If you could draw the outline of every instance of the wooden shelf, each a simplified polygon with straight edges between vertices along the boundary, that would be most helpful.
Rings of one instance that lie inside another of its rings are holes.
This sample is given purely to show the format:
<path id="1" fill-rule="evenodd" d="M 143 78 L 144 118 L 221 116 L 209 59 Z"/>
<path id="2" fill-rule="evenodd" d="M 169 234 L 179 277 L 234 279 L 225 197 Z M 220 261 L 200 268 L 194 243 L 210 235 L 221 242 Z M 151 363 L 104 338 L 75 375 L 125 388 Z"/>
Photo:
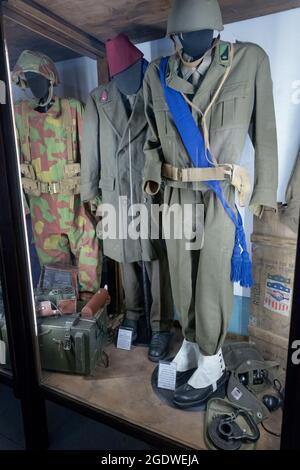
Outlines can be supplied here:
<path id="1" fill-rule="evenodd" d="M 170 407 L 159 399 L 153 390 L 151 384 L 151 378 L 155 365 L 147 359 L 147 348 L 136 347 L 131 351 L 121 351 L 110 345 L 106 350 L 110 359 L 110 366 L 106 369 L 99 366 L 92 377 L 84 377 L 53 373 L 45 373 L 43 385 L 74 399 L 79 400 L 88 406 L 127 422 L 139 428 L 143 428 L 147 431 L 176 443 L 181 447 L 200 450 L 206 450 L 203 434 L 204 418 L 204 412 L 198 411 L 184 411 Z M 280 446 L 280 439 L 272 436 L 261 429 L 261 438 L 256 449 L 263 450 L 278 450 Z M 280 432 L 281 412 L 277 412 L 267 422 L 267 426 L 276 432 Z M 180 343 L 180 339 L 178 335 L 174 341 L 171 355 L 175 355 Z"/>
<path id="2" fill-rule="evenodd" d="M 48 11 L 91 36 L 103 42 L 119 32 L 125 32 L 134 42 L 142 42 L 160 38 L 165 36 L 167 18 L 170 10 L 171 0 L 112 0 L 108 2 L 103 2 L 96 0 L 51 0 L 42 0 L 30 1 L 26 0 L 26 4 L 37 7 L 41 13 Z M 226 24 L 300 7 L 300 0 L 220 0 L 225 25 Z"/>

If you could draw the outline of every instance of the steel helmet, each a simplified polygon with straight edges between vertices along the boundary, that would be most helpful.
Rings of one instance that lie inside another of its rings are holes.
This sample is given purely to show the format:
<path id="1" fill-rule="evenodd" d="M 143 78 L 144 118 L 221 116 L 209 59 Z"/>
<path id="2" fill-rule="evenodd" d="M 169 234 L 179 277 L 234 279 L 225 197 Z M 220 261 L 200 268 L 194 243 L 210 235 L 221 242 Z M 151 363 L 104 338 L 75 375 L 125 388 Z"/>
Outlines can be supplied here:
<path id="1" fill-rule="evenodd" d="M 173 0 L 172 9 L 168 19 L 167 34 L 168 35 L 192 32 L 207 29 L 222 31 L 224 29 L 221 11 L 219 4 L 217 0 Z"/>
<path id="2" fill-rule="evenodd" d="M 57 86 L 59 83 L 59 76 L 56 68 L 54 62 L 46 55 L 38 52 L 26 50 L 21 53 L 15 66 L 12 75 L 12 79 L 15 84 L 24 89 L 28 87 L 25 75 L 26 72 L 32 72 L 37 73 L 43 76 L 50 81 L 52 86 Z"/>

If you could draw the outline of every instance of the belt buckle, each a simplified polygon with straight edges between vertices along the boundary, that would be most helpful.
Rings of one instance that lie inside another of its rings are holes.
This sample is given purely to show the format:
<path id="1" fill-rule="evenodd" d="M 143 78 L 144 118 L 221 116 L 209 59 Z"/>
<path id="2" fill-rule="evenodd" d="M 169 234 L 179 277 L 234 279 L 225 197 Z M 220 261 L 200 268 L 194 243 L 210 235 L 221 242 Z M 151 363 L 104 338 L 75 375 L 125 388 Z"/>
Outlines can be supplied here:
<path id="1" fill-rule="evenodd" d="M 52 195 L 56 194 L 58 192 L 57 188 L 58 189 L 57 187 L 58 183 L 49 183 L 48 187 L 49 189 L 49 193 Z"/>
<path id="2" fill-rule="evenodd" d="M 233 177 L 234 167 L 233 165 L 228 164 L 224 166 L 225 170 L 225 179 L 231 181 L 232 181 Z"/>
<path id="3" fill-rule="evenodd" d="M 177 177 L 178 181 L 182 182 L 183 175 L 182 168 L 177 168 Z"/>

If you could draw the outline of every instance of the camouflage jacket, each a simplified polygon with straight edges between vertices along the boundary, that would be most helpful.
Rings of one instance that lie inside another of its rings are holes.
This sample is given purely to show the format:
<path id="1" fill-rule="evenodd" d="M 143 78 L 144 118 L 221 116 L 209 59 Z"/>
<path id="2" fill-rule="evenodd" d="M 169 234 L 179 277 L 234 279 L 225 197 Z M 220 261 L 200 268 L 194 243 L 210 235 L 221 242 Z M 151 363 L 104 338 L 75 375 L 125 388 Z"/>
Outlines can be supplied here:
<path id="1" fill-rule="evenodd" d="M 67 141 L 67 130 L 63 119 L 62 110 L 61 99 L 56 97 L 54 103 L 47 113 L 41 113 L 35 110 L 36 103 L 28 101 L 18 101 L 15 105 L 15 117 L 19 151 L 21 163 L 28 162 L 29 157 L 35 174 L 35 178 L 42 183 L 47 183 L 58 182 L 64 179 L 65 175 L 65 167 L 68 162 Z M 71 129 L 71 149 L 73 162 L 80 163 L 82 130 L 83 126 L 83 115 L 84 109 L 82 104 L 77 99 L 68 99 L 71 115 L 72 124 Z M 29 150 L 30 156 L 27 156 Z"/>

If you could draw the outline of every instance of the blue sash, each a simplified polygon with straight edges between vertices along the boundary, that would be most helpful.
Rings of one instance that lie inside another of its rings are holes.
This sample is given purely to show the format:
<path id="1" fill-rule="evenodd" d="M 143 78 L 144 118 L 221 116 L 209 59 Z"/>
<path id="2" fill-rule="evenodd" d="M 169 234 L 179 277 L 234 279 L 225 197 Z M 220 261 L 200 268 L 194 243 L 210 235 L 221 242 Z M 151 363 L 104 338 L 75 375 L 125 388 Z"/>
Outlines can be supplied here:
<path id="1" fill-rule="evenodd" d="M 142 75 L 144 79 L 144 76 L 146 72 L 149 65 L 149 63 L 146 59 L 142 59 Z"/>
<path id="2" fill-rule="evenodd" d="M 161 58 L 160 67 L 160 78 L 168 108 L 183 143 L 192 163 L 195 168 L 208 168 L 213 167 L 212 158 L 208 149 L 206 149 L 203 135 L 195 121 L 187 103 L 181 93 L 167 86 L 166 81 L 166 76 L 168 65 L 169 57 Z M 206 185 L 213 190 L 223 206 L 226 212 L 236 227 L 235 242 L 231 265 L 231 282 L 239 282 L 242 287 L 252 287 L 253 283 L 252 270 L 252 266 L 247 248 L 245 233 L 241 216 L 237 208 L 233 209 L 225 198 L 219 181 L 205 181 Z"/>

